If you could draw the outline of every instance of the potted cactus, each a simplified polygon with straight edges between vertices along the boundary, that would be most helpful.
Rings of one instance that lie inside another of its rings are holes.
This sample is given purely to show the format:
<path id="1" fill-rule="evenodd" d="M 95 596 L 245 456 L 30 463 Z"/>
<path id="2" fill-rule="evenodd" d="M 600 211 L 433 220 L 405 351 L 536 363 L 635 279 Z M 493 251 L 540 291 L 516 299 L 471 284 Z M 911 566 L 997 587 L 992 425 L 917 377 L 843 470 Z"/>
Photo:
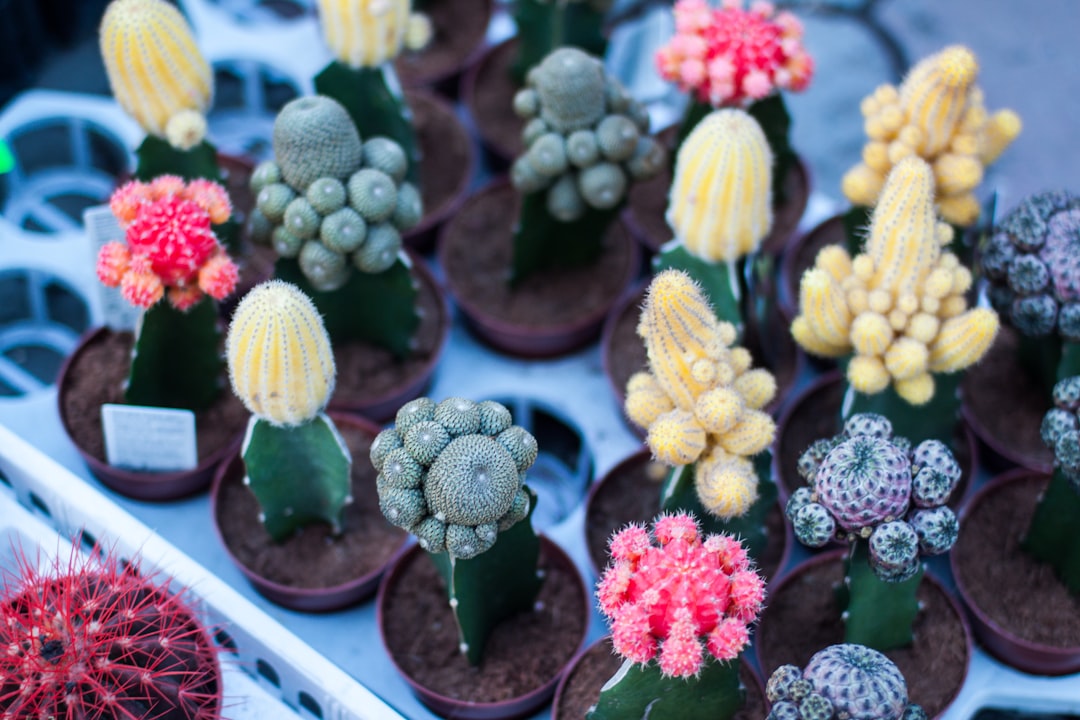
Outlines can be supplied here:
<path id="1" fill-rule="evenodd" d="M 343 415 L 338 417 L 351 442 L 324 411 L 335 382 L 335 367 L 329 338 L 313 303 L 296 287 L 278 279 L 257 286 L 242 299 L 232 318 L 225 346 L 232 389 L 252 414 L 238 457 L 220 467 L 212 493 L 214 523 L 229 555 L 259 591 L 283 605 L 297 609 L 325 611 L 350 604 L 374 592 L 382 569 L 403 543 L 404 534 L 372 521 L 377 514 L 374 498 L 374 474 L 363 455 L 353 468 L 353 445 L 365 450 L 378 429 Z M 359 501 L 369 507 L 351 509 Z"/>
<path id="2" fill-rule="evenodd" d="M 992 349 L 985 367 L 980 367 L 965 384 L 985 392 L 985 397 L 966 392 L 965 416 L 979 435 L 994 451 L 1012 462 L 1046 471 L 1052 467 L 1051 448 L 1044 447 L 1038 432 L 1041 417 L 1050 406 L 1051 390 L 1058 380 L 1080 373 L 1080 270 L 1076 262 L 1080 233 L 1080 198 L 1066 192 L 1044 192 L 1028 197 L 1000 221 L 980 251 L 977 266 L 987 281 L 989 301 L 1007 323 L 1001 342 Z M 1006 407 L 1007 420 L 991 417 Z M 1000 392 L 1008 392 L 1008 398 L 999 397 Z"/>
<path id="3" fill-rule="evenodd" d="M 984 646 L 1003 661 L 1028 673 L 1056 675 L 1080 672 L 1080 624 L 1074 622 L 1080 612 L 1080 547 L 1074 527 L 1080 515 L 1080 436 L 1077 410 L 1080 405 L 1080 375 L 1058 380 L 1052 391 L 1054 406 L 1045 414 L 1040 431 L 1055 460 L 1051 478 L 1032 470 L 1019 469 L 1006 473 L 982 488 L 965 507 L 961 517 L 962 539 L 953 554 L 953 570 L 961 596 L 972 612 L 974 628 Z M 999 582 L 1001 572 L 1022 579 L 1015 590 Z M 1010 608 L 1020 601 L 1026 609 L 1021 617 Z M 1018 590 L 1023 592 L 1023 600 L 1017 601 Z"/>
<path id="4" fill-rule="evenodd" d="M 452 397 L 437 403 L 427 398 L 415 399 L 398 410 L 394 427 L 382 431 L 371 446 L 371 461 L 379 472 L 380 508 L 389 522 L 416 535 L 418 544 L 398 562 L 382 582 L 378 603 L 380 632 L 392 660 L 419 698 L 436 712 L 464 718 L 519 717 L 533 712 L 549 700 L 562 670 L 584 641 L 588 603 L 582 582 L 571 561 L 554 544 L 538 536 L 530 523 L 535 497 L 524 481 L 539 451 L 534 436 L 513 423 L 508 409 L 495 402 Z"/>
<path id="5" fill-rule="evenodd" d="M 485 45 L 486 35 L 494 9 L 493 0 L 417 0 L 412 6 L 430 20 L 431 40 L 420 49 L 401 53 L 394 61 L 395 69 L 404 88 L 430 88 L 449 98 L 457 98 L 462 73 L 479 59 Z"/>
<path id="6" fill-rule="evenodd" d="M 132 181 L 115 191 L 109 205 L 126 233 L 124 241 L 111 241 L 100 249 L 96 275 L 105 286 L 119 287 L 125 300 L 142 310 L 135 334 L 100 329 L 87 336 L 66 363 L 59 382 L 60 415 L 65 428 L 96 476 L 118 492 L 145 499 L 169 499 L 204 488 L 243 420 L 236 413 L 237 404 L 221 391 L 223 366 L 219 354 L 218 312 L 214 304 L 232 294 L 237 282 L 237 270 L 211 228 L 230 216 L 231 204 L 221 185 L 205 180 L 186 181 L 168 174 L 148 183 Z M 166 475 L 111 468 L 105 461 L 100 408 L 103 403 L 125 403 L 135 405 L 195 410 L 201 462 L 194 471 Z"/>
<path id="7" fill-rule="evenodd" d="M 0 657 L 0 715 L 11 718 L 52 717 L 150 717 L 183 720 L 216 720 L 222 717 L 222 676 L 217 650 L 205 625 L 184 594 L 172 591 L 169 579 L 140 573 L 138 563 L 122 562 L 112 553 L 92 558 L 79 557 L 76 549 L 68 560 L 58 556 L 51 564 L 19 554 L 16 568 L 4 577 L 0 593 L 0 640 L 7 649 Z"/>
<path id="8" fill-rule="evenodd" d="M 515 104 L 533 118 L 523 133 L 529 149 L 512 166 L 513 189 L 499 184 L 480 193 L 444 228 L 439 254 L 451 292 L 480 334 L 499 349 L 531 356 L 558 355 L 583 344 L 596 336 L 603 317 L 637 271 L 636 249 L 616 220 L 630 183 L 658 171 L 664 152 L 654 140 L 643 133 L 642 110 L 605 71 L 599 61 L 574 48 L 560 48 L 530 72 L 529 86 L 515 98 Z"/>
<path id="9" fill-rule="evenodd" d="M 770 677 L 765 691 L 772 708 L 766 720 L 832 720 L 863 718 L 878 720 L 926 720 L 927 714 L 919 705 L 909 702 L 906 682 L 899 668 L 884 654 L 862 645 L 846 643 L 831 646 L 817 652 L 807 661 L 805 669 L 793 664 L 779 666 Z"/>
<path id="10" fill-rule="evenodd" d="M 435 284 L 421 261 L 402 252 L 402 234 L 421 220 L 422 201 L 415 185 L 407 181 L 408 155 L 394 140 L 379 136 L 362 139 L 344 107 L 329 97 L 319 95 L 295 99 L 284 107 L 274 122 L 274 160 L 260 163 L 252 177 L 252 189 L 257 193 L 253 238 L 270 243 L 278 255 L 274 276 L 296 285 L 313 299 L 333 340 L 342 379 L 334 404 L 382 418 L 406 397 L 415 397 L 430 377 L 446 337 L 449 316 Z"/>

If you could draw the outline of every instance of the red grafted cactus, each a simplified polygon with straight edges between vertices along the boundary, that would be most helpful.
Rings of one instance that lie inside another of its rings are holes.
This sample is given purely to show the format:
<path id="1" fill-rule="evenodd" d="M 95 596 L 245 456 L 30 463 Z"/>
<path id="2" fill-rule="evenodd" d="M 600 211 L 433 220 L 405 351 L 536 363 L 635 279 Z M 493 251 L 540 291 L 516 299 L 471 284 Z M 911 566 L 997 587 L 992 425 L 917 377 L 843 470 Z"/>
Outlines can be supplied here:
<path id="1" fill-rule="evenodd" d="M 123 296 L 135 306 L 147 308 L 155 304 L 167 293 L 170 303 L 179 310 L 189 309 L 205 295 L 221 300 L 232 294 L 239 273 L 214 234 L 211 225 L 225 222 L 231 214 L 231 204 L 225 190 L 218 184 L 203 179 L 185 183 L 180 177 L 165 175 L 147 183 L 133 181 L 119 188 L 110 199 L 110 207 L 125 231 L 125 242 L 110 242 L 103 247 L 98 255 L 97 274 L 102 283 L 111 287 L 120 286 Z"/>
<path id="2" fill-rule="evenodd" d="M 0 720 L 39 718 L 140 720 L 213 720 L 221 716 L 221 680 L 219 662 L 211 639 L 183 598 L 170 593 L 166 580 L 141 576 L 137 568 L 109 558 L 94 562 L 75 557 L 42 570 L 24 557 L 17 576 L 7 579 L 0 600 Z"/>
<path id="3" fill-rule="evenodd" d="M 611 620 L 614 650 L 631 662 L 645 664 L 656 656 L 663 676 L 684 678 L 698 675 L 706 661 L 706 651 L 719 661 L 733 660 L 749 642 L 748 626 L 757 619 L 764 597 L 764 581 L 751 565 L 742 543 L 727 535 L 701 536 L 696 520 L 688 513 L 662 515 L 654 522 L 652 538 L 644 527 L 632 525 L 614 535 L 609 543 L 612 559 L 599 584 L 597 594 L 601 611 Z"/>

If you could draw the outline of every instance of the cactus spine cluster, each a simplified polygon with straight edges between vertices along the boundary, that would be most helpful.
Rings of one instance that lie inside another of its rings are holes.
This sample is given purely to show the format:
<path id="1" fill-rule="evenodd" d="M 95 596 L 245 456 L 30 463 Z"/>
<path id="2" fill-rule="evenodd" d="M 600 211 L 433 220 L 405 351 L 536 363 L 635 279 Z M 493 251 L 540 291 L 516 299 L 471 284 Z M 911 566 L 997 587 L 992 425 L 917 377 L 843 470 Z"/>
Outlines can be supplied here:
<path id="1" fill-rule="evenodd" d="M 253 414 L 241 450 L 247 473 L 245 481 L 260 502 L 262 523 L 275 541 L 281 541 L 301 526 L 322 520 L 339 530 L 342 511 L 350 501 L 351 456 L 331 419 L 322 412 L 334 387 L 335 368 L 330 341 L 314 304 L 297 287 L 281 281 L 268 281 L 249 291 L 235 310 L 226 340 L 226 354 L 233 391 Z"/>
<path id="2" fill-rule="evenodd" d="M 39 568 L 33 560 L 24 556 L 0 594 L 0 707 L 1 718 L 159 718 L 163 720 L 216 720 L 221 717 L 222 681 L 219 660 L 209 635 L 185 597 L 170 592 L 168 579 L 141 574 L 137 565 L 122 564 L 111 555 L 95 560 L 57 558 L 50 567 Z"/>
<path id="3" fill-rule="evenodd" d="M 425 17 L 410 12 L 411 0 L 319 0 L 318 5 L 325 41 L 340 62 L 352 68 L 373 67 L 395 59 L 404 45 L 411 49 L 420 49 L 430 37 L 430 23 Z"/>
<path id="4" fill-rule="evenodd" d="M 892 387 L 910 405 L 924 405 L 934 396 L 934 373 L 955 373 L 978 361 L 990 347 L 999 327 L 995 312 L 982 308 L 968 309 L 965 295 L 973 282 L 971 272 L 952 254 L 941 250 L 952 238 L 950 227 L 935 221 L 933 201 L 934 176 L 927 162 L 913 156 L 900 161 L 890 173 L 873 216 L 865 251 L 853 258 L 839 245 L 821 250 L 813 267 L 802 276 L 800 287 L 800 313 L 791 326 L 794 338 L 808 352 L 828 358 L 854 354 L 847 367 L 847 380 L 856 392 L 871 396 Z"/>
<path id="5" fill-rule="evenodd" d="M 812 656 L 804 670 L 794 665 L 784 665 L 775 670 L 767 682 L 766 694 L 772 708 L 766 720 L 926 720 L 926 714 L 920 706 L 909 702 L 906 682 L 896 665 L 882 653 L 859 644 L 837 644 L 824 649 Z"/>
<path id="6" fill-rule="evenodd" d="M 985 167 L 992 163 L 1021 131 L 1020 118 L 1012 110 L 1002 110 L 990 116 L 984 106 L 982 92 L 975 83 L 979 68 L 974 54 L 966 47 L 956 44 L 924 59 L 913 68 L 900 86 L 882 85 L 863 101 L 862 108 L 868 140 L 863 150 L 862 161 L 845 175 L 842 185 L 844 194 L 856 205 L 874 206 L 891 170 L 902 159 L 913 156 L 921 157 L 932 166 L 936 185 L 936 200 L 940 214 L 947 221 L 958 226 L 970 226 L 979 216 L 979 206 L 973 191 L 982 180 Z"/>

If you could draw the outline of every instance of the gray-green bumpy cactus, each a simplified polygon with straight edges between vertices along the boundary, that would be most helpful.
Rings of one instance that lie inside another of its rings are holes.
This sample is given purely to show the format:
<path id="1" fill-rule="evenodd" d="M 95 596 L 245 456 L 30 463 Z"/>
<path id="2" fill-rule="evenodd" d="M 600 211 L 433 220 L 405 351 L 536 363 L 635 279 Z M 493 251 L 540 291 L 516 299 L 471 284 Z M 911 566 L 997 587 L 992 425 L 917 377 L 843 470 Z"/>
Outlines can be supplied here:
<path id="1" fill-rule="evenodd" d="M 774 671 L 767 684 L 766 695 L 772 707 L 767 720 L 925 720 L 926 715 L 920 706 L 909 702 L 906 682 L 896 665 L 881 652 L 856 644 L 839 644 L 821 650 L 811 658 L 804 671 L 794 665 L 784 665 Z"/>
<path id="2" fill-rule="evenodd" d="M 354 124 L 341 104 L 323 95 L 296 99 L 285 106 L 274 123 L 274 160 L 261 163 L 252 175 L 251 186 L 257 197 L 250 224 L 254 240 L 271 244 L 280 257 L 296 258 L 303 273 L 317 291 L 333 291 L 345 285 L 354 269 L 371 274 L 384 272 L 394 264 L 402 247 L 402 233 L 416 225 L 423 214 L 419 189 L 404 180 L 408 166 L 406 154 L 396 142 L 384 137 L 374 137 L 362 142 Z"/>
<path id="3" fill-rule="evenodd" d="M 523 135 L 527 151 L 512 165 L 511 178 L 516 188 L 523 193 L 546 191 L 547 212 L 560 221 L 571 222 L 582 217 L 589 207 L 604 210 L 615 208 L 624 198 L 631 181 L 646 179 L 656 174 L 664 164 L 665 154 L 661 145 L 648 135 L 648 115 L 641 105 L 629 97 L 624 89 L 605 73 L 601 62 L 576 48 L 564 47 L 553 52 L 528 74 L 527 86 L 514 97 L 514 111 L 527 122 Z"/>
<path id="4" fill-rule="evenodd" d="M 422 548 L 432 553 L 448 552 L 454 558 L 469 559 L 493 547 L 499 532 L 508 529 L 528 515 L 530 500 L 523 486 L 525 473 L 537 457 L 538 447 L 535 438 L 521 427 L 513 425 L 508 409 L 490 400 L 478 403 L 462 398 L 449 398 L 437 404 L 428 398 L 420 398 L 404 405 L 396 416 L 395 426 L 380 433 L 371 446 L 371 461 L 379 473 L 377 482 L 381 510 L 390 522 L 415 534 Z"/>
<path id="5" fill-rule="evenodd" d="M 1056 467 L 1076 491 L 1080 494 L 1080 418 L 1077 413 L 1080 408 L 1080 376 L 1074 376 L 1058 381 L 1053 390 L 1054 407 L 1044 416 L 1041 427 L 1042 440 L 1054 453 Z"/>

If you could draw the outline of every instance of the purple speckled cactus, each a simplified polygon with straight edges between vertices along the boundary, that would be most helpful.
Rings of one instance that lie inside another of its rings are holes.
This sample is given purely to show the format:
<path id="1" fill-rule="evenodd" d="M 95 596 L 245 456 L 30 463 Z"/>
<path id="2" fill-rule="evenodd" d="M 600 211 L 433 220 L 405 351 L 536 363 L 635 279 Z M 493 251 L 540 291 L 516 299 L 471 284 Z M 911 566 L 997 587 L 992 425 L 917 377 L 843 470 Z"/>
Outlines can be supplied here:
<path id="1" fill-rule="evenodd" d="M 830 511 L 840 527 L 851 532 L 856 532 L 884 521 L 902 517 L 909 504 L 911 489 L 911 467 L 909 459 L 887 439 L 866 435 L 857 435 L 836 446 L 822 462 L 817 471 L 814 486 L 818 501 Z"/>
<path id="2" fill-rule="evenodd" d="M 772 706 L 767 720 L 925 720 L 926 716 L 920 706 L 909 703 L 905 680 L 894 663 L 878 651 L 857 644 L 842 644 L 829 647 L 813 655 L 804 671 L 793 665 L 780 666 L 768 680 L 766 695 Z"/>
<path id="3" fill-rule="evenodd" d="M 1041 435 L 1044 442 L 1054 453 L 1056 465 L 1075 490 L 1080 494 L 1080 412 L 1080 375 L 1060 380 L 1053 389 L 1054 407 L 1045 414 L 1041 427 Z"/>

